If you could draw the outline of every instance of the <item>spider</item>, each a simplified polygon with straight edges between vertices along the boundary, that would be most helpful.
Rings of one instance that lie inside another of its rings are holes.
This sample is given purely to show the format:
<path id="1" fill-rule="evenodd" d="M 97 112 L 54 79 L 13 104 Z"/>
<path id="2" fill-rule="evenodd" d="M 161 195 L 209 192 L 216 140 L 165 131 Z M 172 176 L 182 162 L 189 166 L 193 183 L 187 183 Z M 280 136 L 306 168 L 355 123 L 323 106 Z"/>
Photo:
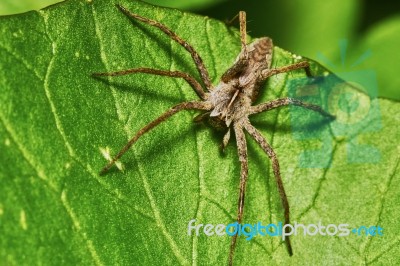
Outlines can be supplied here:
<path id="1" fill-rule="evenodd" d="M 224 73 L 216 87 L 212 84 L 207 70 L 200 56 L 192 46 L 167 27 L 159 22 L 141 16 L 131 12 L 121 5 L 117 4 L 117 8 L 129 18 L 132 18 L 155 27 L 159 29 L 189 52 L 197 68 L 205 88 L 192 76 L 180 71 L 170 71 L 147 68 L 138 68 L 123 70 L 115 72 L 93 73 L 94 77 L 109 76 L 118 76 L 137 73 L 143 73 L 184 79 L 195 91 L 201 101 L 193 101 L 183 102 L 172 107 L 138 131 L 110 162 L 101 170 L 100 175 L 105 174 L 140 137 L 173 115 L 183 110 L 199 110 L 204 112 L 195 118 L 195 121 L 200 121 L 206 118 L 219 125 L 223 126 L 226 130 L 222 143 L 222 148 L 226 147 L 230 138 L 230 133 L 232 129 L 236 138 L 239 159 L 241 167 L 240 174 L 240 184 L 237 215 L 237 223 L 241 224 L 243 216 L 246 186 L 248 175 L 248 158 L 245 131 L 256 141 L 272 162 L 273 171 L 284 212 L 284 224 L 290 224 L 290 214 L 288 201 L 281 177 L 279 163 L 276 154 L 271 146 L 257 129 L 250 123 L 249 116 L 255 114 L 271 110 L 285 105 L 294 105 L 309 109 L 333 120 L 334 116 L 323 110 L 320 106 L 307 103 L 291 98 L 282 98 L 256 105 L 252 105 L 257 98 L 260 87 L 270 76 L 298 69 L 304 69 L 307 76 L 312 77 L 308 61 L 304 61 L 277 68 L 271 68 L 273 45 L 272 40 L 267 37 L 260 38 L 247 45 L 246 38 L 246 13 L 241 10 L 235 19 L 239 17 L 241 50 L 232 66 Z M 237 233 L 231 239 L 228 262 L 232 266 L 237 239 Z M 286 238 L 285 242 L 289 255 L 293 254 L 290 239 Z"/>

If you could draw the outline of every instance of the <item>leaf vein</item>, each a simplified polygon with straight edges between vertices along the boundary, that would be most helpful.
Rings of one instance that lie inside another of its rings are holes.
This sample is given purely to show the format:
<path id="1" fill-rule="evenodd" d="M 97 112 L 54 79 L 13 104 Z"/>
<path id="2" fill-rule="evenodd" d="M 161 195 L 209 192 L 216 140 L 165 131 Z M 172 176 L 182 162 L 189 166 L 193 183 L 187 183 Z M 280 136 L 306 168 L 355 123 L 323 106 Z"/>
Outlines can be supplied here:
<path id="1" fill-rule="evenodd" d="M 394 165 L 393 171 L 388 179 L 386 183 L 385 189 L 382 194 L 381 202 L 379 211 L 377 219 L 376 225 L 380 225 L 379 224 L 381 220 L 383 210 L 386 199 L 387 194 L 393 180 L 396 174 L 400 164 L 400 157 L 398 157 L 397 160 L 395 167 Z M 376 256 L 371 262 L 378 258 L 389 250 L 395 246 L 396 245 L 392 245 L 391 248 L 390 248 L 384 252 Z M 372 238 L 368 238 L 368 243 L 365 249 L 366 250 L 368 250 L 372 242 Z M 399 242 L 399 240 L 398 238 L 395 242 L 395 243 Z"/>
<path id="2" fill-rule="evenodd" d="M 104 265 L 101 261 L 100 257 L 97 253 L 92 241 L 91 241 L 87 235 L 87 234 L 82 228 L 79 222 L 79 220 L 77 216 L 74 212 L 72 208 L 67 201 L 66 190 L 64 189 L 61 193 L 61 201 L 63 205 L 71 219 L 75 228 L 76 228 L 79 233 L 83 238 L 92 257 L 93 258 L 96 265 Z"/>
<path id="3" fill-rule="evenodd" d="M 40 180 L 44 181 L 52 190 L 56 192 L 57 190 L 57 186 L 52 182 L 50 180 L 46 175 L 45 172 L 41 166 L 37 163 L 35 163 L 35 161 L 33 157 L 30 153 L 21 143 L 18 139 L 17 135 L 13 130 L 12 128 L 6 120 L 1 112 L 0 113 L 0 119 L 5 129 L 11 138 L 14 143 L 16 144 L 17 148 L 21 153 L 25 161 L 34 169 L 38 176 Z"/>
<path id="4" fill-rule="evenodd" d="M 322 188 L 323 183 L 326 181 L 327 174 L 332 164 L 335 153 L 338 146 L 337 142 L 333 148 L 327 168 L 325 168 L 321 178 L 319 180 L 317 188 L 314 196 L 310 205 L 307 207 L 305 209 L 297 218 L 296 220 L 300 220 L 303 217 L 314 207 L 315 207 L 317 199 Z"/>

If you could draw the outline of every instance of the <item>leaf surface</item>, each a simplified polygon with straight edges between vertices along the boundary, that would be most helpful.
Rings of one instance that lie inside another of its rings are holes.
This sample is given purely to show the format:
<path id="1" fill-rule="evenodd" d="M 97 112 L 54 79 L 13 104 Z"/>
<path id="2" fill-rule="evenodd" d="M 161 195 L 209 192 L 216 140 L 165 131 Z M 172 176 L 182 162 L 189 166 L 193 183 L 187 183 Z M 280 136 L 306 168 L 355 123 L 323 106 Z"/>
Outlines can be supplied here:
<path id="1" fill-rule="evenodd" d="M 91 78 L 90 73 L 141 67 L 184 71 L 200 79 L 193 62 L 185 50 L 156 29 L 125 17 L 108 1 L 85 1 L 71 0 L 41 11 L 0 18 L 0 172 L 0 261 L 10 264 L 131 264 L 135 265 L 218 264 L 227 262 L 230 240 L 228 236 L 188 236 L 187 228 L 190 220 L 196 219 L 198 224 L 228 224 L 236 220 L 239 179 L 239 165 L 233 138 L 223 156 L 218 148 L 224 134 L 206 125 L 192 123 L 197 112 L 181 112 L 143 137 L 121 160 L 125 170 L 121 172 L 115 168 L 108 175 L 99 176 L 98 172 L 106 162 L 106 153 L 116 154 L 134 133 L 170 107 L 183 101 L 196 99 L 196 95 L 183 80 L 141 74 L 98 80 Z M 323 103 L 323 107 L 335 113 L 341 108 L 344 115 L 330 125 L 314 114 L 299 117 L 298 109 L 284 108 L 255 116 L 253 122 L 275 149 L 280 161 L 282 176 L 291 207 L 292 221 L 306 224 L 322 222 L 326 224 L 348 223 L 351 227 L 378 225 L 384 228 L 384 236 L 369 237 L 352 235 L 347 237 L 329 236 L 292 236 L 294 256 L 290 258 L 279 237 L 257 237 L 250 241 L 240 238 L 235 260 L 239 264 L 259 265 L 267 263 L 301 265 L 324 263 L 339 264 L 372 262 L 383 264 L 399 261 L 397 222 L 399 199 L 399 107 L 398 103 L 371 97 L 365 98 L 374 111 L 354 122 L 351 115 L 351 101 L 345 99 L 332 107 Z M 134 1 L 120 0 L 131 11 L 164 23 L 193 46 L 203 58 L 214 84 L 235 59 L 241 49 L 237 30 L 229 29 L 221 22 L 171 9 L 160 8 Z M 246 196 L 245 223 L 277 223 L 283 220 L 283 212 L 269 161 L 255 142 L 248 138 L 249 147 L 250 173 Z M 262 102 L 289 95 L 293 84 L 304 83 L 303 70 L 270 78 L 257 102 Z M 371 163 L 349 163 L 348 148 L 355 141 L 375 147 L 376 154 L 370 154 L 378 161 Z M 327 163 L 330 168 L 310 168 L 307 163 L 320 160 L 316 154 L 300 159 L 304 151 L 321 147 L 320 135 L 331 144 Z M 290 64 L 298 59 L 290 53 L 275 46 L 273 67 Z M 325 69 L 312 62 L 312 71 L 317 75 L 326 74 Z M 309 135 L 302 135 L 294 124 L 311 131 Z M 357 99 L 363 99 L 363 93 L 350 89 Z M 312 131 L 309 122 L 315 121 Z M 333 77 L 332 82 L 342 83 Z"/>

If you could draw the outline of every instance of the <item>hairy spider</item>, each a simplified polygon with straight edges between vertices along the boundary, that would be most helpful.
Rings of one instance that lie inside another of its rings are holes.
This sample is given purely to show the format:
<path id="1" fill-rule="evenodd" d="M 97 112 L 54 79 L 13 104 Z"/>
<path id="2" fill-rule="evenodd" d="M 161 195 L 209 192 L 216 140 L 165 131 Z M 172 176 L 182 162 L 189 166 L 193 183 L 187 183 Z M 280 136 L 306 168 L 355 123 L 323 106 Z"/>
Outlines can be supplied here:
<path id="1" fill-rule="evenodd" d="M 207 117 L 219 124 L 223 124 L 227 131 L 223 138 L 223 147 L 227 146 L 230 136 L 230 130 L 233 129 L 236 138 L 239 160 L 241 165 L 239 198 L 238 203 L 237 222 L 241 224 L 243 216 L 246 185 L 248 177 L 248 158 L 246 141 L 244 131 L 248 132 L 272 161 L 272 166 L 278 189 L 284 210 L 284 224 L 290 224 L 290 214 L 288 201 L 281 177 L 279 164 L 276 154 L 270 145 L 255 127 L 251 125 L 248 116 L 292 104 L 318 112 L 325 117 L 335 118 L 320 107 L 291 98 L 282 98 L 253 106 L 252 104 L 256 99 L 261 86 L 270 76 L 298 69 L 304 69 L 307 76 L 312 77 L 308 62 L 304 61 L 282 67 L 271 69 L 273 46 L 272 40 L 268 37 L 260 38 L 249 44 L 246 43 L 246 12 L 240 11 L 238 15 L 240 26 L 241 50 L 233 65 L 222 76 L 219 83 L 215 86 L 211 83 L 209 74 L 200 56 L 193 47 L 166 26 L 158 22 L 133 13 L 129 11 L 121 5 L 117 5 L 118 9 L 127 16 L 158 28 L 188 51 L 195 63 L 198 71 L 205 86 L 205 91 L 199 82 L 189 74 L 178 71 L 170 71 L 147 68 L 138 68 L 106 73 L 94 73 L 93 76 L 117 76 L 136 73 L 145 73 L 184 79 L 194 90 L 202 101 L 195 101 L 183 102 L 174 106 L 138 131 L 111 161 L 101 170 L 100 174 L 105 174 L 126 151 L 144 134 L 173 115 L 183 110 L 198 110 L 205 111 L 194 119 L 198 121 Z M 237 234 L 232 237 L 229 254 L 229 264 L 233 264 L 233 258 L 237 240 Z M 289 236 L 285 241 L 289 255 L 293 254 Z"/>

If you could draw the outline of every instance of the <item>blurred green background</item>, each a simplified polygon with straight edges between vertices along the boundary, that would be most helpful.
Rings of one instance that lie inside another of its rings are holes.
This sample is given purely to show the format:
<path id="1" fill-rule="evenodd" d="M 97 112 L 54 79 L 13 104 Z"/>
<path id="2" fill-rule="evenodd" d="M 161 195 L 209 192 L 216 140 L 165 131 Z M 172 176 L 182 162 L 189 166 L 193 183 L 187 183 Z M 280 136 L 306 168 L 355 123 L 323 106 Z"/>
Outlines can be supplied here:
<path id="1" fill-rule="evenodd" d="M 378 83 L 379 95 L 382 97 L 400 100 L 400 79 L 397 74 L 400 67 L 400 1 L 348 0 L 331 0 L 327 1 L 315 0 L 271 0 L 255 1 L 231 0 L 146 0 L 153 4 L 177 8 L 189 11 L 221 20 L 228 20 L 241 10 L 245 10 L 247 14 L 248 28 L 249 34 L 255 37 L 268 36 L 272 38 L 275 44 L 287 50 L 316 60 L 337 74 L 372 69 L 376 74 Z M 0 15 L 14 14 L 42 8 L 61 1 L 57 0 L 0 0 Z M 110 4 L 116 2 L 110 0 Z"/>

